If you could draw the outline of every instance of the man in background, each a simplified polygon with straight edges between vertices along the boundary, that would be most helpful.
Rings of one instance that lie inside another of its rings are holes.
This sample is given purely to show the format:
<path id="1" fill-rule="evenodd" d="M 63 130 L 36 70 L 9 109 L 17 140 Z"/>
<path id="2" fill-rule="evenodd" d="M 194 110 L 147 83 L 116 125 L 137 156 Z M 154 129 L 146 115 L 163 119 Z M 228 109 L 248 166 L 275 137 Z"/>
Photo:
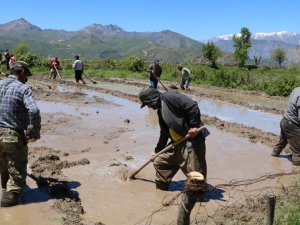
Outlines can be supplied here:
<path id="1" fill-rule="evenodd" d="M 84 69 L 84 67 L 82 61 L 80 60 L 78 55 L 76 55 L 75 58 L 75 60 L 72 66 L 74 70 L 75 74 L 75 77 L 76 83 L 79 83 L 79 81 L 82 81 L 83 84 L 86 84 L 82 77 Z"/>
<path id="2" fill-rule="evenodd" d="M 191 71 L 187 68 L 186 67 L 178 66 L 177 68 L 179 72 L 180 70 L 180 75 L 182 79 L 180 86 L 182 90 L 187 90 L 192 79 L 191 80 L 190 74 L 191 76 Z"/>
<path id="3" fill-rule="evenodd" d="M 156 60 L 149 66 L 148 71 L 149 73 L 150 87 L 157 89 L 158 80 L 159 80 L 162 73 L 162 69 L 160 65 L 160 61 L 158 60 Z"/>
<path id="4" fill-rule="evenodd" d="M 50 68 L 50 72 L 49 79 L 54 78 L 52 79 L 56 79 L 56 76 L 59 75 L 59 70 L 61 70 L 60 63 L 58 59 L 58 57 L 52 57 L 50 60 L 49 65 L 51 69 Z"/>

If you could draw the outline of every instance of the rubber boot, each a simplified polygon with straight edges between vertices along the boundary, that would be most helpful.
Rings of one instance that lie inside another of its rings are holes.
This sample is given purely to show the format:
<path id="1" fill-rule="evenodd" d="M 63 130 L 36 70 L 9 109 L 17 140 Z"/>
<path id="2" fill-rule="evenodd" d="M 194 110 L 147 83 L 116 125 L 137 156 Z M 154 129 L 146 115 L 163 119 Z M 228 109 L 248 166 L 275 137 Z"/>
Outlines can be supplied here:
<path id="1" fill-rule="evenodd" d="M 14 206 L 18 204 L 18 200 L 19 194 L 15 192 L 11 192 L 3 191 L 2 194 L 1 203 L 1 207 L 10 207 Z"/>
<path id="2" fill-rule="evenodd" d="M 9 174 L 7 170 L 6 170 L 2 172 L 1 175 L 1 186 L 3 190 L 7 190 L 6 189 L 7 182 L 9 178 Z"/>
<path id="3" fill-rule="evenodd" d="M 273 150 L 271 154 L 271 156 L 275 157 L 279 157 L 281 152 L 277 150 Z"/>

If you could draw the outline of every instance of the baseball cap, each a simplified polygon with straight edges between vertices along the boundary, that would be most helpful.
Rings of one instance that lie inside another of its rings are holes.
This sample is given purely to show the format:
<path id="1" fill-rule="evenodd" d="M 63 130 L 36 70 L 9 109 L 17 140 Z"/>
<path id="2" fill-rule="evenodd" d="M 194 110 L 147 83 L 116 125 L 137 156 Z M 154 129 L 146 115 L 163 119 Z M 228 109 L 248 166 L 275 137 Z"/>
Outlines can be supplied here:
<path id="1" fill-rule="evenodd" d="M 142 103 L 140 108 L 143 108 L 148 103 L 152 102 L 157 101 L 157 100 L 161 93 L 156 89 L 154 88 L 148 88 L 144 90 L 142 90 L 139 94 L 139 98 Z"/>
<path id="2" fill-rule="evenodd" d="M 32 76 L 32 74 L 29 69 L 29 64 L 23 61 L 15 61 L 15 62 L 11 67 L 11 69 L 16 69 L 21 68 L 19 69 L 24 69 L 28 72 L 28 76 Z"/>

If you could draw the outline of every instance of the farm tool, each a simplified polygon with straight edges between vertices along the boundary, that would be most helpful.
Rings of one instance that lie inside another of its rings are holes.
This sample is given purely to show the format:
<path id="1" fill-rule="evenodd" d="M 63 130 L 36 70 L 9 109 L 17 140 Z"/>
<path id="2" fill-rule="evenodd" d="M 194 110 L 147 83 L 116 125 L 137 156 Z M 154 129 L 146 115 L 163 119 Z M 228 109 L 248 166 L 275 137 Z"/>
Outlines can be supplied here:
<path id="1" fill-rule="evenodd" d="M 53 66 L 60 80 L 61 78 L 62 80 L 60 73 L 59 73 L 57 68 L 55 67 L 57 66 Z"/>
<path id="2" fill-rule="evenodd" d="M 93 80 L 89 77 L 87 75 L 83 74 L 84 76 L 94 84 L 98 83 L 97 82 Z"/>
<path id="3" fill-rule="evenodd" d="M 178 82 L 176 85 L 172 84 L 169 86 L 171 89 L 178 89 L 178 87 L 177 86 L 182 82 Z"/>
<path id="4" fill-rule="evenodd" d="M 165 148 L 153 156 L 155 157 L 159 156 L 159 155 L 168 151 L 172 149 L 179 144 L 183 142 L 189 138 L 190 138 L 190 136 L 188 133 L 186 136 L 175 142 L 169 145 Z M 137 170 L 129 176 L 129 179 L 135 179 L 135 176 L 144 168 L 152 161 L 150 160 L 149 160 Z M 204 126 L 201 127 L 197 129 L 197 133 L 198 133 L 206 127 Z"/>

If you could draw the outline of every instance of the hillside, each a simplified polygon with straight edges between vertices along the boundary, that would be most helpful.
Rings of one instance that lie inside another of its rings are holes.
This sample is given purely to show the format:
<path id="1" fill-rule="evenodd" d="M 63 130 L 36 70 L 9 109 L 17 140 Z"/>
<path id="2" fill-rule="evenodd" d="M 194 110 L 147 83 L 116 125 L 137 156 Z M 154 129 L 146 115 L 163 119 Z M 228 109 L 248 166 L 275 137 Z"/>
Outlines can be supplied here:
<path id="1" fill-rule="evenodd" d="M 0 49 L 12 49 L 17 43 L 28 43 L 33 52 L 38 55 L 48 57 L 53 55 L 57 55 L 61 58 L 73 58 L 74 54 L 79 54 L 85 58 L 104 57 L 102 58 L 111 57 L 116 58 L 125 57 L 129 55 L 136 55 L 144 57 L 148 60 L 152 60 L 158 58 L 166 62 L 173 63 L 181 63 L 185 61 L 197 61 L 201 52 L 202 43 L 189 38 L 177 33 L 167 30 L 159 32 L 128 32 L 115 25 L 110 25 L 104 26 L 100 24 L 92 24 L 77 31 L 54 30 L 50 29 L 41 29 L 22 18 L 5 24 L 0 24 Z"/>

